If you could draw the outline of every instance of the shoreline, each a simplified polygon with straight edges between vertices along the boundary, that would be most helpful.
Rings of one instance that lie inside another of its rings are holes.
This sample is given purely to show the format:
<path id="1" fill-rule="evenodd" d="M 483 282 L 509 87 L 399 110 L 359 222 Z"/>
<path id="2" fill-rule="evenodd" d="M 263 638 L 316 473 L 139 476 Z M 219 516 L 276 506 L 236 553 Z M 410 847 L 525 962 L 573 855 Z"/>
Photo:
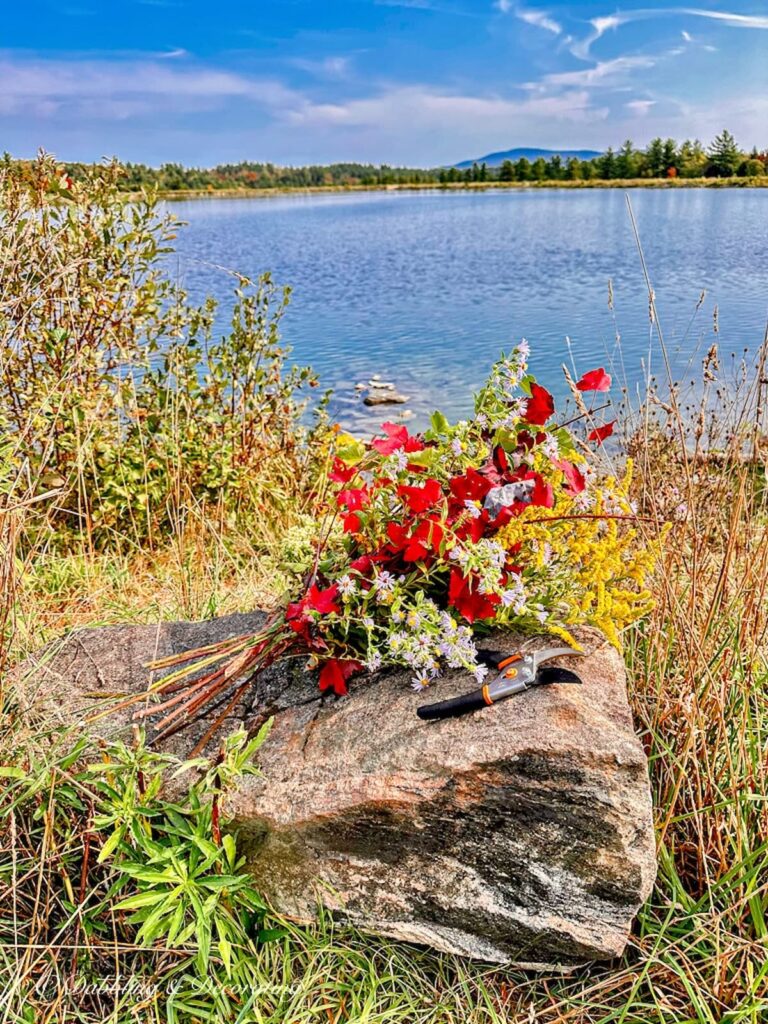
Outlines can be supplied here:
<path id="1" fill-rule="evenodd" d="M 164 201 L 180 201 L 194 199 L 230 198 L 234 199 L 267 198 L 273 196 L 335 194 L 377 192 L 437 191 L 443 192 L 505 190 L 573 189 L 621 189 L 734 188 L 768 188 L 768 175 L 750 178 L 734 177 L 729 178 L 617 179 L 572 180 L 517 182 L 488 181 L 484 182 L 458 182 L 444 183 L 436 182 L 363 185 L 330 185 L 295 187 L 168 190 L 157 191 L 158 198 Z M 136 198 L 142 194 L 138 191 L 125 193 L 130 198 Z"/>

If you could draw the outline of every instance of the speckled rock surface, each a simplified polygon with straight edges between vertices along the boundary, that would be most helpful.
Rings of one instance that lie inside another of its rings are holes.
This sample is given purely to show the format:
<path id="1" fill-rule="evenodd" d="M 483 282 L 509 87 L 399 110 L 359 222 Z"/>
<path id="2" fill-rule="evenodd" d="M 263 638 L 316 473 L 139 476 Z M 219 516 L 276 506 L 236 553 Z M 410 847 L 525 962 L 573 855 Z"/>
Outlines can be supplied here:
<path id="1" fill-rule="evenodd" d="M 589 655 L 573 662 L 585 685 L 539 688 L 459 719 L 425 723 L 415 717 L 416 697 L 403 673 L 386 673 L 354 682 L 350 698 L 320 700 L 313 680 L 293 661 L 267 671 L 226 724 L 255 726 L 266 713 L 275 716 L 271 734 L 260 754 L 262 776 L 246 778 L 227 803 L 258 885 L 278 909 L 300 920 L 311 920 L 320 902 L 340 918 L 374 932 L 489 961 L 536 966 L 567 966 L 621 954 L 636 910 L 649 895 L 657 871 L 646 758 L 633 731 L 621 658 L 599 635 L 579 634 Z M 44 653 L 21 672 L 28 701 L 54 707 L 64 723 L 82 720 L 101 695 L 135 692 L 147 685 L 146 660 L 255 629 L 263 619 L 257 614 L 196 623 L 114 627 L 82 631 Z M 436 683 L 433 700 L 456 695 L 473 686 L 465 674 L 456 671 Z M 101 736 L 125 735 L 131 725 L 124 711 L 87 726 Z M 184 754 L 205 728 L 198 725 L 170 740 L 171 748 Z M 515 649 L 508 634 L 495 645 Z"/>

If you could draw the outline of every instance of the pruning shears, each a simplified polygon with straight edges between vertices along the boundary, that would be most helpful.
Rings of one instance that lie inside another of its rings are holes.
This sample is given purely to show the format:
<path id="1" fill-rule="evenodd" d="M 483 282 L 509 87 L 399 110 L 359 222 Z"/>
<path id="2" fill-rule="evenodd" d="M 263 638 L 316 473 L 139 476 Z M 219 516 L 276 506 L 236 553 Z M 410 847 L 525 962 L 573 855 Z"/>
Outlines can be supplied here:
<path id="1" fill-rule="evenodd" d="M 496 670 L 496 676 L 480 688 L 451 699 L 419 707 L 417 711 L 418 717 L 424 720 L 437 720 L 457 716 L 492 705 L 500 700 L 523 692 L 535 686 L 564 683 L 581 685 L 582 681 L 576 673 L 562 667 L 545 665 L 544 663 L 562 656 L 582 656 L 584 652 L 565 647 L 552 648 L 526 652 L 522 651 L 509 655 L 499 651 L 485 649 L 478 651 L 479 661 Z"/>

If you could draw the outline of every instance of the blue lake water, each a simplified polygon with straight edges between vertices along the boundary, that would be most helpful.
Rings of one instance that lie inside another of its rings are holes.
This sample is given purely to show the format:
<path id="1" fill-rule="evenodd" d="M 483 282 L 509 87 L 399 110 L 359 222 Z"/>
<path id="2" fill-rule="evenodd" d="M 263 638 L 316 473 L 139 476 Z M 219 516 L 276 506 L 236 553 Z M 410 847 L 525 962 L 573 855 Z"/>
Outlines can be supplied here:
<path id="1" fill-rule="evenodd" d="M 293 286 L 292 302 L 283 322 L 283 336 L 297 363 L 312 365 L 336 392 L 332 412 L 346 425 L 364 429 L 404 408 L 365 410 L 353 385 L 378 373 L 408 395 L 413 424 L 421 425 L 435 406 L 456 417 L 470 412 L 472 390 L 480 385 L 497 354 L 525 336 L 532 348 L 532 369 L 543 383 L 563 395 L 560 366 L 574 359 L 579 372 L 601 363 L 632 390 L 642 385 L 648 369 L 662 371 L 661 353 L 649 320 L 649 301 L 625 196 L 621 189 L 460 192 L 387 192 L 174 202 L 171 210 L 189 224 L 178 239 L 178 274 L 195 297 L 213 293 L 228 309 L 233 282 L 223 267 L 254 277 L 269 269 L 277 282 Z M 629 192 L 675 375 L 695 377 L 704 352 L 715 339 L 726 354 L 754 350 L 763 339 L 768 311 L 768 190 L 650 189 Z M 609 309 L 609 280 L 614 306 Z"/>

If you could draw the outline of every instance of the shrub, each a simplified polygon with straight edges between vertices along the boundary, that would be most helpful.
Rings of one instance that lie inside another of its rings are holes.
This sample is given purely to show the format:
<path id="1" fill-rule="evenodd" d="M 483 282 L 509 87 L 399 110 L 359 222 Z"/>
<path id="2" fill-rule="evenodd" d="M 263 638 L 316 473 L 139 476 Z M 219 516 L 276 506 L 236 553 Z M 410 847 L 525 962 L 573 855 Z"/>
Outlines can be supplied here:
<path id="1" fill-rule="evenodd" d="M 318 384 L 310 370 L 287 367 L 288 350 L 280 343 L 279 324 L 290 294 L 265 276 L 255 283 L 239 277 L 230 330 L 214 342 L 217 307 L 212 299 L 196 307 L 167 273 L 166 261 L 180 222 L 160 211 L 151 193 L 130 202 L 119 192 L 120 168 L 114 164 L 89 169 L 77 183 L 65 175 L 51 157 L 43 155 L 32 165 L 4 164 L 0 169 L 0 261 L 5 269 L 0 309 L 0 412 L 15 440 L 15 461 L 50 499 L 37 503 L 36 533 L 61 549 L 83 538 L 89 549 L 154 544 L 200 512 L 221 524 L 248 524 L 266 534 L 284 514 L 291 498 L 310 503 L 328 436 L 322 401 L 314 428 L 305 427 L 306 400 L 299 393 Z"/>

